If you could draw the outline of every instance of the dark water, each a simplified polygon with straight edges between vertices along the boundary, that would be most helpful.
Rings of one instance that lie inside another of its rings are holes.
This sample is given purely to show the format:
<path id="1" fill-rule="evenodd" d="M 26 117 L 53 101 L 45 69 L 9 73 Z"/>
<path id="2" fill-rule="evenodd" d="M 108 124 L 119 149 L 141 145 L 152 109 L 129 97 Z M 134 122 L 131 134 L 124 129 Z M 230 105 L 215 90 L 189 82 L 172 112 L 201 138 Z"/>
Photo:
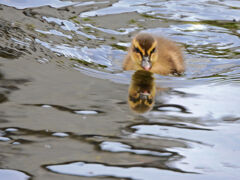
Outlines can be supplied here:
<path id="1" fill-rule="evenodd" d="M 1 26 L 0 65 L 0 179 L 140 179 L 144 180 L 173 179 L 239 179 L 240 173 L 240 123 L 240 93 L 239 89 L 240 75 L 240 1 L 215 0 L 211 1 L 202 0 L 198 1 L 185 0 L 181 1 L 140 0 L 136 1 L 123 0 L 101 1 L 28 1 L 2 0 L 0 4 L 16 7 L 1 6 L 0 15 Z M 137 114 L 128 107 L 128 90 L 133 72 L 122 72 L 121 65 L 132 36 L 139 31 L 145 31 L 165 36 L 179 43 L 184 49 L 187 70 L 183 76 L 179 77 L 154 75 L 154 85 L 148 86 L 150 90 L 156 88 L 156 92 L 150 94 L 154 105 L 150 105 L 151 112 L 143 114 Z"/>

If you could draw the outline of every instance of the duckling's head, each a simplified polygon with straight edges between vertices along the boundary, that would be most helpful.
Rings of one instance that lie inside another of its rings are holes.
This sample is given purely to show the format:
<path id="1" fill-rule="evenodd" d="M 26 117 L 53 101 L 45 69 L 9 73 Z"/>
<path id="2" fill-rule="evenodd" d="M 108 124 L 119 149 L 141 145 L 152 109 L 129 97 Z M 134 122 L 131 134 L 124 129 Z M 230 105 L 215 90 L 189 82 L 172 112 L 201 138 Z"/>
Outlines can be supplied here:
<path id="1" fill-rule="evenodd" d="M 132 40 L 131 53 L 131 57 L 136 65 L 137 65 L 138 69 L 143 69 L 149 71 L 151 68 L 157 56 L 156 50 L 157 51 L 156 45 L 157 47 L 157 42 L 154 37 L 150 34 L 146 33 L 141 33 L 137 35 L 136 35 L 134 39 Z"/>

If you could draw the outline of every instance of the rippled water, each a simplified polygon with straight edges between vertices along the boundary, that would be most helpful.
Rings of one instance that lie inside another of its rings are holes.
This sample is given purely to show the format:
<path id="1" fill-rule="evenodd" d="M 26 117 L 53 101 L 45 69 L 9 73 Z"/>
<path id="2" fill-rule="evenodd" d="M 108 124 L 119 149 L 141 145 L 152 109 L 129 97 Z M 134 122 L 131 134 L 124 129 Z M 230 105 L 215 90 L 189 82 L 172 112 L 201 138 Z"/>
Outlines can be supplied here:
<path id="1" fill-rule="evenodd" d="M 121 0 L 99 1 L 62 1 L 58 0 L 40 1 L 28 1 L 2 0 L 0 9 L 0 114 L 0 179 L 87 179 L 141 179 L 145 180 L 172 179 L 239 179 L 240 145 L 239 141 L 240 97 L 239 87 L 240 77 L 240 1 L 215 0 L 209 1 L 205 0 L 195 1 L 186 0 L 180 1 L 141 0 L 133 1 Z M 123 72 L 121 66 L 132 36 L 140 31 L 144 31 L 165 36 L 175 41 L 184 49 L 185 59 L 187 69 L 184 75 L 180 77 L 154 75 L 157 92 L 154 106 L 150 112 L 143 114 L 137 114 L 129 109 L 127 102 L 128 90 L 133 72 Z"/>

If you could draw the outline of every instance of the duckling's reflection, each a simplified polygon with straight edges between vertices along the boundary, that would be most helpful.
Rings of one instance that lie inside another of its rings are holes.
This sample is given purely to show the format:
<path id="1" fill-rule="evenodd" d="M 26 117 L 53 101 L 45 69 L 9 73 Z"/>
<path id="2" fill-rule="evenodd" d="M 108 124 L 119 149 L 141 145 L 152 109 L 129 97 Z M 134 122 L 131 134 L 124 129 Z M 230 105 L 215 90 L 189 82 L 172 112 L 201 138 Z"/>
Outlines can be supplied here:
<path id="1" fill-rule="evenodd" d="M 155 82 L 154 80 L 153 73 L 149 72 L 150 71 L 138 70 L 140 71 L 136 71 L 132 76 L 132 80 L 130 85 L 128 94 L 129 94 L 128 98 L 128 102 L 131 109 L 136 112 L 139 113 L 144 113 L 152 109 L 153 106 L 155 101 L 154 98 L 155 98 L 156 90 Z"/>

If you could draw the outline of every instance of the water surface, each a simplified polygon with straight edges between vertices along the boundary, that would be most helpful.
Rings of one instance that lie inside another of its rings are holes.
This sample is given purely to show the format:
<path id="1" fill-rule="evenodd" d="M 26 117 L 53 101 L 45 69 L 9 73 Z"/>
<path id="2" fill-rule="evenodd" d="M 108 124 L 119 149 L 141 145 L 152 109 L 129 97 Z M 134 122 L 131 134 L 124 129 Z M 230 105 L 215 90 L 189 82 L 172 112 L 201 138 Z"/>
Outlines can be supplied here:
<path id="1" fill-rule="evenodd" d="M 145 180 L 170 179 L 229 179 L 233 180 L 239 178 L 240 145 L 239 141 L 240 97 L 239 87 L 240 77 L 240 21 L 239 17 L 240 9 L 239 1 L 216 0 L 208 1 L 172 0 L 168 1 L 148 0 L 129 1 L 123 0 L 97 1 L 51 1 L 2 1 L 0 7 L 0 157 L 0 178 L 25 179 L 139 179 Z M 180 77 L 155 75 L 156 94 L 154 104 L 150 112 L 143 114 L 137 114 L 128 107 L 128 90 L 133 72 L 123 72 L 121 66 L 132 37 L 139 31 L 144 31 L 165 36 L 177 42 L 184 50 L 187 69 L 184 75 Z"/>

